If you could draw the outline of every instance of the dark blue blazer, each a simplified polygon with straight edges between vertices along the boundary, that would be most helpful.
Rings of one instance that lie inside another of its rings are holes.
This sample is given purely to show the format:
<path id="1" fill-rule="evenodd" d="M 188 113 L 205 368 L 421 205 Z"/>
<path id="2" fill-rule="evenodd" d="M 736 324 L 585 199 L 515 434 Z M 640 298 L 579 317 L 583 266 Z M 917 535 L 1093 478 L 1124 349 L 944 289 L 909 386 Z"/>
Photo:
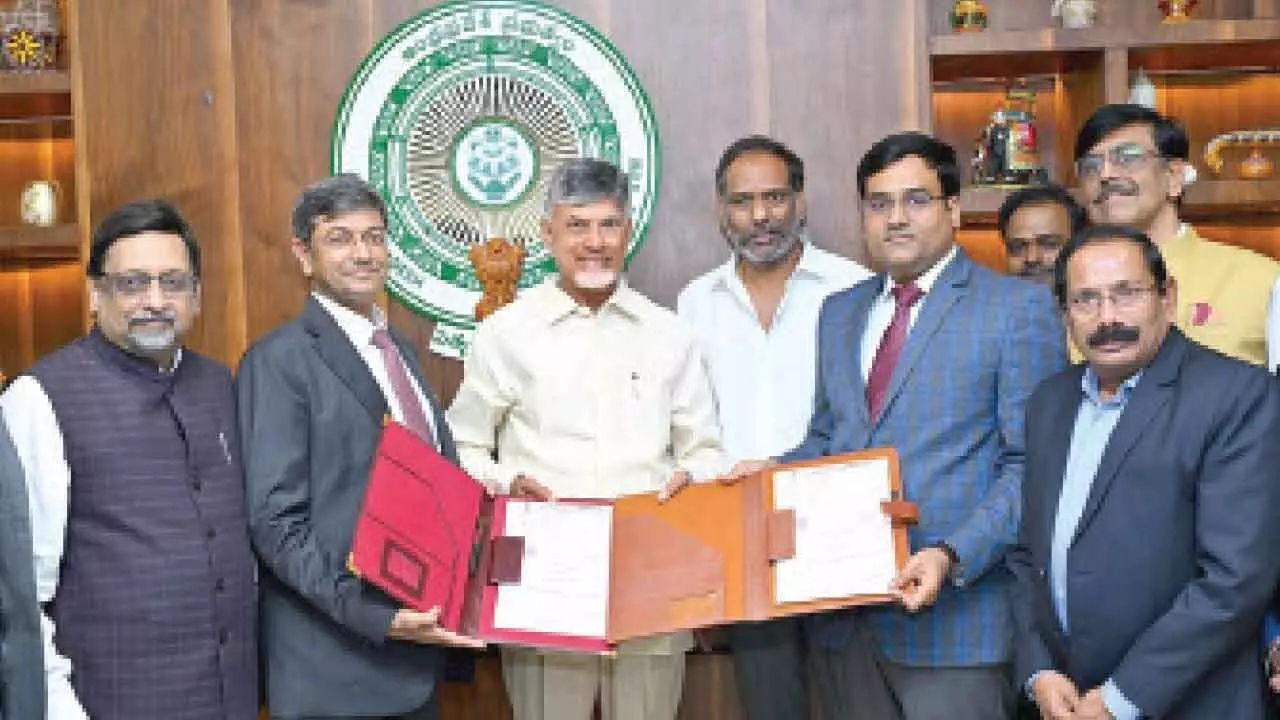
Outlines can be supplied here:
<path id="1" fill-rule="evenodd" d="M 1173 329 L 1137 384 L 1109 440 L 1068 553 L 1067 613 L 1070 636 L 1064 636 L 1051 603 L 1049 569 L 1053 527 L 1076 414 L 1082 398 L 1082 365 L 1060 373 L 1038 387 L 1028 405 L 1026 475 L 1019 543 L 1008 559 L 1016 578 L 1017 681 L 1023 685 L 1036 671 L 1052 669 L 1068 675 L 1083 693 L 1110 680 L 1148 717 L 1246 720 L 1264 717 L 1264 688 L 1258 636 L 1280 572 L 1280 385 L 1265 371 L 1206 349 Z"/>

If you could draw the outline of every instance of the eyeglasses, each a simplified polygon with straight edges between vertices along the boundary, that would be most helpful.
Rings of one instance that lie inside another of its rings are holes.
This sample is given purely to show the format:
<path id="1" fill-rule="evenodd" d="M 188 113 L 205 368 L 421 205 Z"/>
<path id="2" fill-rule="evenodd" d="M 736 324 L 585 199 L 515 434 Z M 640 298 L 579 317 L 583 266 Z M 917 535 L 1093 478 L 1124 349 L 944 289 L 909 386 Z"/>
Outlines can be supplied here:
<path id="1" fill-rule="evenodd" d="M 779 188 L 764 191 L 759 193 L 737 192 L 728 194 L 725 200 L 726 205 L 733 209 L 747 209 L 759 203 L 770 209 L 778 209 L 787 205 L 793 198 L 795 194 L 790 188 Z"/>
<path id="2" fill-rule="evenodd" d="M 322 242 L 327 246 L 334 249 L 347 249 L 353 247 L 357 241 L 370 248 L 383 248 L 386 243 L 387 232 L 385 228 L 370 228 L 358 233 L 350 229 L 340 227 L 329 229 L 321 238 Z"/>
<path id="3" fill-rule="evenodd" d="M 124 297 L 138 297 L 148 293 L 154 282 L 158 285 L 162 294 L 169 297 L 176 297 L 190 293 L 198 281 L 191 273 L 176 271 L 154 275 L 143 273 L 109 273 L 102 276 L 100 281 L 114 294 Z"/>
<path id="4" fill-rule="evenodd" d="M 1156 291 L 1155 286 L 1137 286 L 1123 284 L 1112 287 L 1109 291 L 1091 290 L 1082 290 L 1068 297 L 1068 307 L 1071 313 L 1080 317 L 1091 317 L 1097 315 L 1101 310 L 1105 301 L 1109 300 L 1116 309 L 1127 310 L 1137 307 L 1148 293 Z"/>
<path id="5" fill-rule="evenodd" d="M 914 189 L 905 191 L 899 198 L 886 193 L 874 193 L 863 198 L 862 205 L 864 212 L 872 215 L 883 216 L 891 215 L 898 204 L 902 204 L 907 214 L 915 216 L 924 213 L 935 201 L 947 199 L 945 195 L 935 195 L 924 189 Z"/>
<path id="6" fill-rule="evenodd" d="M 1077 161 L 1077 174 L 1082 178 L 1096 177 L 1101 174 L 1107 159 L 1117 169 L 1128 172 L 1134 171 L 1146 166 L 1150 160 L 1160 157 L 1159 153 L 1148 149 L 1137 143 L 1124 143 L 1115 146 L 1103 153 L 1091 153 L 1081 156 Z"/>

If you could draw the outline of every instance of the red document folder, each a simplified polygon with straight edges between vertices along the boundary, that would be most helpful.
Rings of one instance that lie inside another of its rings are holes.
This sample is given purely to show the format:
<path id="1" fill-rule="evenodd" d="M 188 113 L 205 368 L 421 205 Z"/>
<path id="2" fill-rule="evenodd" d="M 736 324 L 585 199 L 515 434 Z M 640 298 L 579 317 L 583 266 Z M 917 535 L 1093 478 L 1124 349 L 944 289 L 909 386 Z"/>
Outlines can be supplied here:
<path id="1" fill-rule="evenodd" d="M 350 558 L 351 569 L 362 579 L 382 589 L 406 607 L 424 612 L 439 606 L 441 625 L 452 630 L 460 629 L 477 522 L 485 496 L 484 488 L 407 428 L 393 422 L 386 423 L 369 476 L 365 497 L 355 528 Z"/>

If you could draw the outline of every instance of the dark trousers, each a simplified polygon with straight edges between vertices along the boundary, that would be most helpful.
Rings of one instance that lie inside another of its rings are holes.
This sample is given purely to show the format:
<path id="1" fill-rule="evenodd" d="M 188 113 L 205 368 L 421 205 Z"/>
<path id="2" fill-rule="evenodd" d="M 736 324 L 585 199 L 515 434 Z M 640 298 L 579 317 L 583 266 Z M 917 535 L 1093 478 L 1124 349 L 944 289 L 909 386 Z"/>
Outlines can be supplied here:
<path id="1" fill-rule="evenodd" d="M 727 628 L 739 696 L 746 720 L 808 720 L 810 704 L 806 662 L 801 624 L 799 618 L 782 618 L 772 621 L 734 625 Z"/>
<path id="2" fill-rule="evenodd" d="M 312 718 L 308 718 L 304 720 L 439 720 L 436 698 L 437 693 L 433 692 L 431 700 L 424 706 L 407 714 L 394 716 L 364 716 L 348 718 L 344 716 L 327 716 Z M 280 720 L 276 716 L 272 716 L 272 720 Z"/>
<path id="3" fill-rule="evenodd" d="M 822 703 L 825 720 L 1007 720 L 1012 717 L 1015 701 L 1009 665 L 944 668 L 904 666 L 887 660 L 863 618 L 854 614 L 855 625 L 849 645 L 839 650 L 817 648 L 813 651 L 814 677 Z"/>

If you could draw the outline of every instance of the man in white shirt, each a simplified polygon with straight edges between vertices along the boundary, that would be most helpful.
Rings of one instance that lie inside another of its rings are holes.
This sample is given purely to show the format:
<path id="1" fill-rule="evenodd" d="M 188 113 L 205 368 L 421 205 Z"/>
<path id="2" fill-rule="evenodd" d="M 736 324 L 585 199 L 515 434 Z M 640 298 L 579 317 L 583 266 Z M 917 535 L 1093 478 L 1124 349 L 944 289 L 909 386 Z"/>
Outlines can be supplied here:
<path id="1" fill-rule="evenodd" d="M 386 208 L 376 192 L 355 175 L 338 175 L 305 188 L 293 212 L 293 252 L 313 290 L 300 315 L 256 343 L 241 360 L 237 381 L 251 537 L 263 567 L 261 646 L 266 670 L 267 704 L 273 718 L 395 717 L 416 720 L 434 720 L 445 655 L 440 647 L 477 644 L 436 626 L 437 610 L 424 613 L 402 608 L 390 597 L 350 573 L 345 561 L 385 417 L 389 415 L 454 462 L 457 458 L 443 416 L 410 345 L 387 327 L 385 316 L 375 301 L 388 276 Z"/>
<path id="2" fill-rule="evenodd" d="M 726 453 L 733 461 L 777 456 L 802 442 L 812 410 L 818 314 L 825 297 L 870 277 L 870 272 L 856 263 L 805 242 L 806 214 L 803 161 L 790 149 L 774 139 L 756 135 L 737 140 L 723 152 L 715 174 L 721 232 L 733 254 L 726 263 L 693 280 L 678 297 L 678 314 L 690 324 L 705 354 L 719 410 Z M 746 716 L 752 720 L 808 718 L 809 701 L 799 619 L 789 618 L 762 623 L 736 625 L 729 628 L 737 684 Z"/>
<path id="3" fill-rule="evenodd" d="M 463 382 L 447 415 L 464 469 L 497 492 L 542 499 L 554 497 L 603 498 L 652 491 L 672 492 L 683 484 L 711 479 L 725 469 L 712 393 L 699 350 L 684 323 L 625 284 L 621 273 L 631 233 L 628 178 L 610 163 L 579 158 L 558 166 L 550 181 L 542 239 L 555 258 L 560 275 L 526 292 L 480 324 L 467 357 Z M 589 720 L 598 694 L 604 720 L 674 720 L 682 691 L 685 652 L 692 644 L 688 632 L 621 644 L 616 658 L 509 648 L 503 650 L 504 677 L 516 720 Z"/>

